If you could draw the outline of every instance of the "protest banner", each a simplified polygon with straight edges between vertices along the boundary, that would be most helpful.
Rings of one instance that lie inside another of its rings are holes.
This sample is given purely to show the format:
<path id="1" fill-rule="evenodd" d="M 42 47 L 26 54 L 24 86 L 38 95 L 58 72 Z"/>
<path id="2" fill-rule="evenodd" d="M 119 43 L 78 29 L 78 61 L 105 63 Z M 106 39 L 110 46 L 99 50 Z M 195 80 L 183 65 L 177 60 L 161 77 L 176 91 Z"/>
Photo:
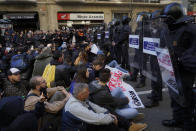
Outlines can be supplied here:
<path id="1" fill-rule="evenodd" d="M 132 108 L 144 108 L 144 106 L 141 100 L 132 86 L 124 82 L 122 78 L 124 78 L 122 77 L 128 74 L 126 73 L 125 73 L 116 68 L 111 68 L 113 67 L 106 66 L 106 68 L 110 69 L 111 73 L 111 77 L 110 80 L 107 85 L 108 85 L 108 86 L 111 91 L 116 88 L 119 87 L 121 88 L 125 96 L 128 97 L 130 102 L 129 101 L 129 106 Z"/>

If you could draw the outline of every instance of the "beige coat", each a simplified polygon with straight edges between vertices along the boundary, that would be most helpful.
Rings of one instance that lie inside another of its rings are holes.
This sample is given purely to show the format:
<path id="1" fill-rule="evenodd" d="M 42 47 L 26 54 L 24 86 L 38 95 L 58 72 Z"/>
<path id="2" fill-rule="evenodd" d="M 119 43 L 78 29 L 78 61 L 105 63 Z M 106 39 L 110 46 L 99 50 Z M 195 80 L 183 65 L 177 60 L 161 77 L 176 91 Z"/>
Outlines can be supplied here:
<path id="1" fill-rule="evenodd" d="M 44 103 L 46 112 L 52 113 L 56 113 L 63 108 L 68 99 L 67 97 L 61 101 L 55 101 L 51 103 L 50 103 L 46 101 Z M 35 109 L 35 104 L 40 101 L 40 97 L 36 96 L 30 96 L 26 99 L 24 109 L 27 111 L 31 111 Z M 63 87 L 57 87 L 53 88 L 47 88 L 48 98 L 50 98 L 58 91 L 60 91 L 64 89 Z M 31 90 L 28 94 L 28 95 L 32 93 L 33 91 Z"/>

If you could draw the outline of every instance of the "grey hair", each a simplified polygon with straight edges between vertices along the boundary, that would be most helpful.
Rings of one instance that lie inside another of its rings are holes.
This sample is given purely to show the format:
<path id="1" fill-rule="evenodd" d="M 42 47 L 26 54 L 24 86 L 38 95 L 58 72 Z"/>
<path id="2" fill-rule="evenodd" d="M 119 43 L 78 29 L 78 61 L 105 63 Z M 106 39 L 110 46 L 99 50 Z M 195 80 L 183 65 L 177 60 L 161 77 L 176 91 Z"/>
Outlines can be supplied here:
<path id="1" fill-rule="evenodd" d="M 37 85 L 41 84 L 39 83 L 41 82 L 37 79 L 41 78 L 39 77 L 43 78 L 40 76 L 35 76 L 31 78 L 29 84 L 29 85 L 31 89 L 35 89 Z"/>
<path id="2" fill-rule="evenodd" d="M 81 92 L 86 88 L 88 88 L 88 84 L 84 83 L 76 83 L 74 87 L 73 94 L 74 97 L 77 97 L 80 92 Z"/>

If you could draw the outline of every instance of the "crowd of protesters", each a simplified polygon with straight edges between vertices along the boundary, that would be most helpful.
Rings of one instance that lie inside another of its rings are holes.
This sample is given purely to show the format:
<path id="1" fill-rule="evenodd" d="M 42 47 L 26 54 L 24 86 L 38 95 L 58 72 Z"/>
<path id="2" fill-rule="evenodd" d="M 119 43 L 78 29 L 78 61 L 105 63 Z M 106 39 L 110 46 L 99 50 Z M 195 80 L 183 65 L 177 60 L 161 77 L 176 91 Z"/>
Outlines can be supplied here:
<path id="1" fill-rule="evenodd" d="M 126 96 L 118 97 L 114 93 L 122 93 L 120 89 L 111 92 L 107 84 L 111 77 L 110 70 L 104 68 L 106 64 L 110 63 L 114 59 L 110 40 L 106 41 L 101 46 L 99 45 L 100 50 L 97 54 L 91 53 L 91 46 L 95 43 L 97 43 L 97 34 L 93 30 L 79 29 L 75 29 L 57 30 L 53 32 L 49 31 L 48 32 L 40 31 L 16 32 L 10 29 L 5 31 L 4 36 L 1 37 L 0 46 L 0 96 L 2 101 L 0 103 L 0 130 L 5 131 L 10 131 L 14 130 L 21 131 L 35 131 L 39 130 L 44 131 L 56 131 L 60 130 L 65 131 L 79 131 L 93 130 L 102 131 L 106 130 L 119 131 L 140 131 L 146 128 L 148 124 L 138 123 L 134 122 L 143 118 L 144 114 L 140 113 L 135 109 L 133 109 L 128 106 L 129 100 Z M 53 81 L 49 82 L 44 79 L 43 75 L 47 69 L 49 64 L 55 71 L 47 72 L 46 76 L 54 76 Z"/>

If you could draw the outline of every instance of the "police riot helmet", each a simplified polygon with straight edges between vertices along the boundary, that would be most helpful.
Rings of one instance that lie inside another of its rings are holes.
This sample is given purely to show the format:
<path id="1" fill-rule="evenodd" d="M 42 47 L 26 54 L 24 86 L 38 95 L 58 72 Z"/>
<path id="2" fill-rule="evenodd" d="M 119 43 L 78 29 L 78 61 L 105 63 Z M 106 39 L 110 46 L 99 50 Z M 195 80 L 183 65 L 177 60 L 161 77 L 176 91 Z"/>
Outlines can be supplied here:
<path id="1" fill-rule="evenodd" d="M 146 20 L 150 19 L 151 15 L 149 12 L 139 12 L 137 15 L 137 21 L 136 19 L 137 23 L 144 21 L 142 20 Z"/>
<path id="2" fill-rule="evenodd" d="M 127 16 L 123 16 L 122 20 L 122 24 L 125 25 L 129 23 L 131 19 Z"/>
<path id="3" fill-rule="evenodd" d="M 120 20 L 118 19 L 114 19 L 113 23 L 114 21 L 114 26 L 116 26 L 120 25 Z"/>
<path id="4" fill-rule="evenodd" d="M 152 11 L 151 18 L 152 19 L 156 19 L 160 17 L 161 11 L 162 10 L 157 10 L 153 12 Z"/>
<path id="5" fill-rule="evenodd" d="M 184 7 L 180 4 L 178 3 L 173 2 L 175 3 L 171 3 L 166 6 L 162 11 L 161 13 L 161 17 L 165 18 L 170 19 L 170 22 L 172 18 L 173 22 L 174 22 L 185 15 L 183 8 Z"/>

